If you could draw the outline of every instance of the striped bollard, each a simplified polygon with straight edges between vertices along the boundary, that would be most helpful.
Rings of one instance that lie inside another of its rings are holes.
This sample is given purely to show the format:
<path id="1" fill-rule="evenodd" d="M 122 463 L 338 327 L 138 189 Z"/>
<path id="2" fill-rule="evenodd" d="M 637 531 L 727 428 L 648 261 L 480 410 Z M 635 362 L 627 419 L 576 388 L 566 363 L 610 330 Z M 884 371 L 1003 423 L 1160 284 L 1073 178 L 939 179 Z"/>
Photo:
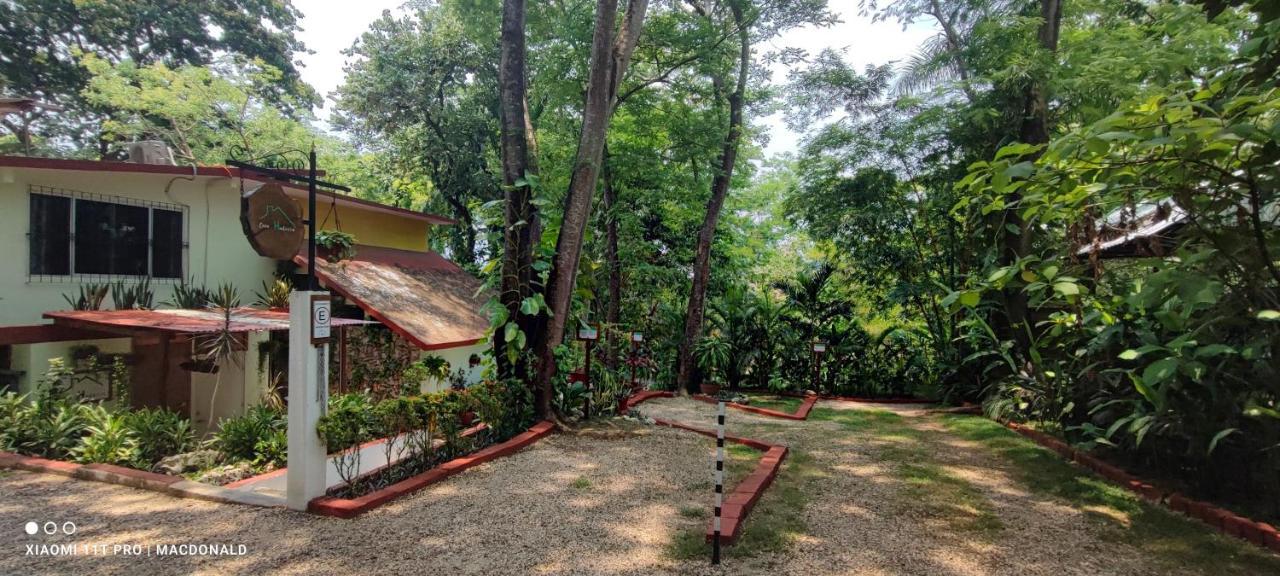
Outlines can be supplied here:
<path id="1" fill-rule="evenodd" d="M 721 515 L 723 498 L 725 423 L 726 403 L 721 399 L 717 405 L 717 429 L 715 475 L 715 500 L 713 524 L 712 565 L 720 564 L 721 542 Z"/>

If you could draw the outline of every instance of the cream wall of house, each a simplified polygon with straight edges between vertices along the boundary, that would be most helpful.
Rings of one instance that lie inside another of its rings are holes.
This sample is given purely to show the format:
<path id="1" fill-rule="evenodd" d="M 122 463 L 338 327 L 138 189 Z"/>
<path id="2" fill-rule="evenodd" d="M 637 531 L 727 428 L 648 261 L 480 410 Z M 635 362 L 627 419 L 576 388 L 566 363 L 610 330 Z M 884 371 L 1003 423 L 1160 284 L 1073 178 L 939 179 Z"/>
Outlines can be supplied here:
<path id="1" fill-rule="evenodd" d="M 484 358 L 489 352 L 489 347 L 482 342 L 474 345 L 426 351 L 422 351 L 422 357 L 433 355 L 441 357 L 450 363 L 451 374 L 461 368 L 465 369 L 467 373 L 467 385 L 475 384 L 481 380 L 482 372 L 482 365 L 469 367 L 469 358 L 474 354 Z M 444 382 L 432 382 L 424 383 L 422 387 L 423 392 L 436 392 L 448 389 L 449 382 L 447 378 Z"/>
<path id="2" fill-rule="evenodd" d="M 30 228 L 29 186 L 35 185 L 91 194 L 186 206 L 185 230 L 188 246 L 184 258 L 184 278 L 212 287 L 227 281 L 237 286 L 243 305 L 253 304 L 253 291 L 260 290 L 263 281 L 274 276 L 275 262 L 255 254 L 243 234 L 239 220 L 240 200 L 238 179 L 199 176 L 193 181 L 171 175 L 0 167 L 0 279 L 0 326 L 44 324 L 43 312 L 70 308 L 63 296 L 75 294 L 84 283 L 73 276 L 51 281 L 30 279 L 28 232 Z M 171 298 L 176 281 L 152 279 L 157 307 Z"/>
<path id="3" fill-rule="evenodd" d="M 127 338 L 40 343 L 26 345 L 17 345 L 12 348 L 11 368 L 25 373 L 19 381 L 19 393 L 31 393 L 48 369 L 50 359 L 63 358 L 67 366 L 71 366 L 70 354 L 72 347 L 79 345 L 92 345 L 98 347 L 99 352 L 113 354 L 132 352 L 131 341 Z M 70 391 L 74 393 L 78 391 L 74 388 Z"/>
<path id="4" fill-rule="evenodd" d="M 258 343 L 268 338 L 266 332 L 249 333 L 245 350 L 237 353 L 231 358 L 219 361 L 219 371 L 215 374 L 192 372 L 191 384 L 190 418 L 197 435 L 202 437 L 217 430 L 224 419 L 240 415 L 249 407 L 260 403 L 267 384 L 267 371 L 265 366 L 259 371 Z M 212 400 L 214 407 L 210 418 L 210 404 Z"/>

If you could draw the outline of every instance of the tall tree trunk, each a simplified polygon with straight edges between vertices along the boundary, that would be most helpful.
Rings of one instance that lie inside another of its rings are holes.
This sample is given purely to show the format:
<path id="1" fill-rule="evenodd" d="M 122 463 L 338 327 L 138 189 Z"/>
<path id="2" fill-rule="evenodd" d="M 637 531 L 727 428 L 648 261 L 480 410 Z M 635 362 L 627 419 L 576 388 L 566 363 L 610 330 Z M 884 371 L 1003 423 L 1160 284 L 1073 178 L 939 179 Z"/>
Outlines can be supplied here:
<path id="1" fill-rule="evenodd" d="M 614 30 L 618 0 L 598 0 L 591 53 L 591 64 L 578 151 L 564 205 L 564 211 L 545 294 L 550 309 L 550 317 L 543 317 L 543 329 L 533 342 L 538 361 L 536 385 L 541 393 L 535 408 L 537 414 L 544 417 L 550 414 L 551 380 L 556 370 L 554 350 L 561 343 L 568 318 L 581 250 L 598 177 L 607 130 L 618 89 L 638 40 L 649 0 L 628 0 L 627 9 L 615 38 Z"/>
<path id="2" fill-rule="evenodd" d="M 1024 95 L 1023 117 L 1020 132 L 1020 139 L 1023 143 L 1039 145 L 1049 143 L 1048 112 L 1046 90 L 1046 78 L 1032 79 L 1027 85 Z M 1015 193 L 1008 201 L 1009 208 L 1004 211 L 1004 223 L 1000 262 L 1004 266 L 1013 265 L 1019 257 L 1027 256 L 1032 248 L 1032 232 L 1021 215 L 1020 194 Z M 1032 340 L 1029 331 L 1027 296 L 1020 286 L 1014 286 L 1006 289 L 1003 296 L 1006 321 L 1010 335 L 1024 354 L 1031 348 Z M 1038 31 L 1038 46 L 1051 55 L 1056 54 L 1061 22 L 1061 0 L 1040 0 L 1042 21 Z"/>
<path id="3" fill-rule="evenodd" d="M 619 235 L 616 211 L 617 195 L 613 180 L 614 175 L 610 167 L 610 158 L 606 147 L 604 155 L 604 187 L 603 206 L 605 226 L 605 260 L 607 271 L 607 299 L 605 305 L 605 324 L 612 326 L 617 325 L 620 321 L 622 270 L 618 255 Z M 610 370 L 616 369 L 617 359 L 610 348 L 606 357 L 606 364 Z"/>
<path id="4" fill-rule="evenodd" d="M 744 99 L 749 70 L 751 49 L 749 32 L 744 22 L 742 8 L 740 2 L 731 2 L 730 6 L 738 32 L 740 47 L 738 76 L 734 91 L 729 95 L 730 119 L 728 132 L 724 141 L 719 160 L 719 169 L 713 179 L 703 224 L 699 233 L 691 287 L 686 312 L 685 330 L 679 348 L 677 362 L 677 388 L 693 391 L 693 350 L 700 338 L 705 310 L 705 295 L 710 273 L 710 259 L 715 230 L 731 181 L 742 133 Z"/>
<path id="5" fill-rule="evenodd" d="M 504 0 L 500 44 L 500 66 L 499 70 L 501 125 L 501 147 L 505 203 L 505 225 L 500 290 L 500 301 L 507 311 L 508 319 L 524 328 L 534 321 L 522 317 L 519 311 L 522 300 L 531 293 L 530 284 L 533 245 L 537 239 L 537 212 L 532 202 L 532 191 L 525 178 L 536 171 L 536 164 L 530 153 L 530 143 L 534 141 L 527 109 L 525 22 L 525 0 Z M 517 357 L 515 362 L 509 362 L 504 330 L 497 330 L 494 353 L 501 376 L 527 380 L 529 373 L 528 364 Z M 534 388 L 535 398 L 539 390 Z"/>

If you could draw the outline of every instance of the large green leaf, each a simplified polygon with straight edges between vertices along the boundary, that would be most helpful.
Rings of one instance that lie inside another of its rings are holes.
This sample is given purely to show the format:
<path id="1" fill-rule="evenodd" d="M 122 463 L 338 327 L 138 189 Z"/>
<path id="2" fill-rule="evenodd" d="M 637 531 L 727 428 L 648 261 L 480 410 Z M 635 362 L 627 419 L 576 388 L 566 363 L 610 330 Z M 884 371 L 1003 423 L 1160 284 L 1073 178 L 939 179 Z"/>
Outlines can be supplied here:
<path id="1" fill-rule="evenodd" d="M 1142 379 L 1148 386 L 1155 386 L 1163 382 L 1176 374 L 1179 362 L 1177 358 L 1167 357 L 1156 361 L 1146 367 L 1143 372 Z"/>

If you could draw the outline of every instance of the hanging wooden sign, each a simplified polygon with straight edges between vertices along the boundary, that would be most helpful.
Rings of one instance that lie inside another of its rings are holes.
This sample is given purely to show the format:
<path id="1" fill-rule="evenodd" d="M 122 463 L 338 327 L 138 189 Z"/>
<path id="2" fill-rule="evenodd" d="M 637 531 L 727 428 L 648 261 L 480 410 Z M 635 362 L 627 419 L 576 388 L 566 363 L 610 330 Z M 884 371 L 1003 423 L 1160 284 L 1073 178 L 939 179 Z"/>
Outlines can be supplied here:
<path id="1" fill-rule="evenodd" d="M 265 257 L 280 260 L 290 260 L 296 255 L 304 237 L 304 224 L 299 206 L 285 194 L 280 184 L 269 182 L 260 185 L 244 194 L 241 204 L 241 221 L 244 232 L 250 244 L 257 253 Z"/>

